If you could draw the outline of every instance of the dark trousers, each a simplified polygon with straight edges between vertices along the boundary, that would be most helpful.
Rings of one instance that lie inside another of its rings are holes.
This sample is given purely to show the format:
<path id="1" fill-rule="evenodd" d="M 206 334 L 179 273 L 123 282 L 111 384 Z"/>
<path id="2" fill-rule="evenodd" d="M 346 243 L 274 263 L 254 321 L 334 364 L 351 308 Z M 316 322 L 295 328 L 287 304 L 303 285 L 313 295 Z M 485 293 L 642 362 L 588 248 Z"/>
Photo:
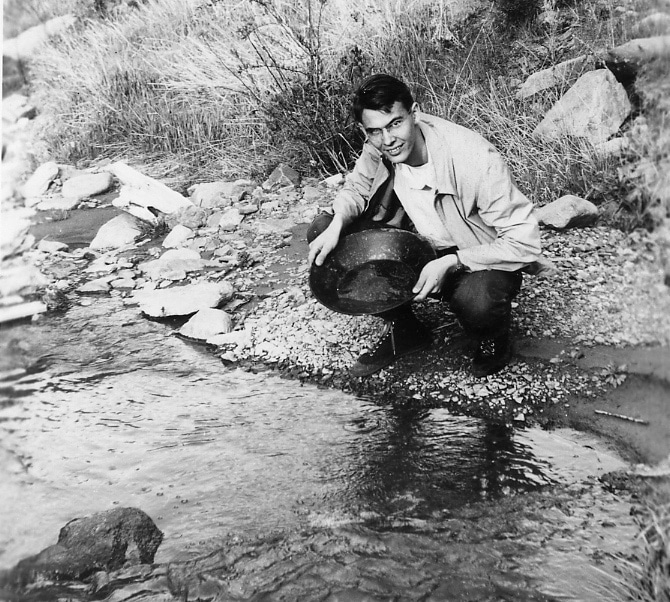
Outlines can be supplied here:
<path id="1" fill-rule="evenodd" d="M 511 317 L 511 302 L 518 293 L 522 282 L 522 275 L 521 271 L 483 270 L 472 272 L 460 272 L 449 275 L 441 292 L 433 296 L 448 303 L 450 308 L 466 332 L 478 338 L 495 337 L 509 328 Z M 327 228 L 332 220 L 332 214 L 320 213 L 312 222 L 307 232 L 307 239 L 309 243 Z M 377 315 L 387 321 L 398 321 L 415 319 L 410 303 Z M 357 220 L 342 235 L 373 228 L 388 227 L 388 225 L 380 222 Z M 439 256 L 457 252 L 457 247 L 438 252 Z"/>

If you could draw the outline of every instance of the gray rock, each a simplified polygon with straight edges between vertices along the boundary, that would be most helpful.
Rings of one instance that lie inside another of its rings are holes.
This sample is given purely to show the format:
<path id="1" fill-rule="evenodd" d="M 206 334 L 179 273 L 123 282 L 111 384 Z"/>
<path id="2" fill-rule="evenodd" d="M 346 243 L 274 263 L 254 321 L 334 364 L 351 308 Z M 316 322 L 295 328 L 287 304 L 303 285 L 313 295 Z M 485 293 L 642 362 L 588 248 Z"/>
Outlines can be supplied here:
<path id="1" fill-rule="evenodd" d="M 631 111 L 631 105 L 624 88 L 608 69 L 600 69 L 583 75 L 549 111 L 542 121 L 534 130 L 533 134 L 544 139 L 554 140 L 567 135 L 588 138 L 595 144 L 604 142 L 617 131 Z"/>
<path id="2" fill-rule="evenodd" d="M 9 297 L 15 295 L 23 295 L 35 293 L 39 289 L 47 285 L 49 281 L 44 274 L 41 273 L 37 267 L 27 264 L 22 260 L 12 265 L 4 263 L 0 272 L 0 297 Z"/>
<path id="3" fill-rule="evenodd" d="M 574 79 L 587 62 L 587 56 L 583 55 L 537 72 L 529 76 L 516 93 L 517 99 L 524 99 L 534 95 L 543 90 L 551 88 Z"/>
<path id="4" fill-rule="evenodd" d="M 305 186 L 303 189 L 303 201 L 310 203 L 320 201 L 324 196 L 324 192 L 318 188 L 313 186 Z"/>
<path id="5" fill-rule="evenodd" d="M 618 137 L 599 144 L 594 147 L 595 152 L 602 157 L 609 157 L 619 155 L 623 153 L 630 148 L 630 138 Z"/>
<path id="6" fill-rule="evenodd" d="M 53 18 L 41 24 L 29 28 L 14 38 L 4 41 L 3 46 L 3 55 L 11 57 L 17 60 L 30 58 L 35 55 L 41 46 L 51 37 L 60 33 L 73 26 L 77 19 L 74 15 L 69 14 Z"/>
<path id="7" fill-rule="evenodd" d="M 182 336 L 198 340 L 206 340 L 216 335 L 230 333 L 234 326 L 232 318 L 228 313 L 219 309 L 208 308 L 200 310 L 183 325 L 179 331 Z"/>
<path id="8" fill-rule="evenodd" d="M 153 564 L 155 554 L 163 539 L 163 534 L 147 514 L 137 508 L 119 508 L 72 520 L 61 529 L 57 544 L 47 548 L 38 554 L 20 561 L 10 573 L 7 580 L 10 586 L 20 589 L 40 579 L 82 580 L 92 576 L 95 572 L 117 570 L 127 564 Z"/>
<path id="9" fill-rule="evenodd" d="M 76 198 L 65 198 L 58 195 L 42 199 L 36 206 L 36 209 L 40 211 L 48 211 L 52 210 L 69 211 L 74 209 L 80 204 L 80 199 Z"/>
<path id="10" fill-rule="evenodd" d="M 2 117 L 3 121 L 12 124 L 16 123 L 20 118 L 32 119 L 36 116 L 37 112 L 35 107 L 29 103 L 29 100 L 25 95 L 15 93 L 8 96 L 2 100 Z"/>
<path id="11" fill-rule="evenodd" d="M 267 180 L 263 183 L 262 188 L 266 190 L 270 190 L 288 187 L 291 186 L 298 186 L 300 182 L 300 175 L 292 168 L 282 163 L 276 167 Z"/>
<path id="12" fill-rule="evenodd" d="M 214 228 L 218 229 L 223 213 L 219 212 L 215 212 L 207 218 L 206 228 Z"/>
<path id="13" fill-rule="evenodd" d="M 111 174 L 107 172 L 101 172 L 76 176 L 64 182 L 62 188 L 62 195 L 67 198 L 71 198 L 80 200 L 89 197 L 103 193 L 110 189 L 113 183 L 113 178 Z"/>
<path id="14" fill-rule="evenodd" d="M 223 281 L 218 283 L 206 282 L 159 290 L 149 291 L 136 291 L 133 297 L 139 304 L 141 311 L 150 317 L 163 317 L 189 315 L 206 308 L 215 308 L 231 299 L 233 295 L 233 288 L 230 283 Z"/>
<path id="15" fill-rule="evenodd" d="M 241 204 L 237 206 L 238 209 L 241 215 L 246 216 L 244 215 L 249 215 L 255 213 L 259 211 L 258 205 L 251 203 L 244 203 L 246 204 Z"/>
<path id="16" fill-rule="evenodd" d="M 251 332 L 246 329 L 229 332 L 222 334 L 218 334 L 208 338 L 206 341 L 209 344 L 219 346 L 224 346 L 233 345 L 237 347 L 244 347 L 251 343 Z"/>
<path id="17" fill-rule="evenodd" d="M 634 26 L 633 30 L 635 37 L 645 37 L 661 35 L 670 33 L 670 14 L 663 12 L 656 12 L 647 16 L 641 20 Z"/>
<path id="18" fill-rule="evenodd" d="M 203 226 L 207 223 L 208 212 L 204 208 L 193 206 L 187 206 L 179 209 L 175 212 L 167 216 L 166 222 L 171 228 L 178 224 L 179 224 L 195 230 Z"/>
<path id="19" fill-rule="evenodd" d="M 139 265 L 139 270 L 152 280 L 156 281 L 165 280 L 180 280 L 186 277 L 187 273 L 203 269 L 204 263 L 198 252 L 194 250 L 185 248 L 168 250 L 158 259 L 146 262 Z"/>
<path id="20" fill-rule="evenodd" d="M 594 222 L 598 216 L 598 209 L 594 204 L 587 200 L 574 195 L 566 195 L 542 207 L 535 209 L 535 214 L 540 224 L 557 229 L 564 229 L 574 227 L 580 227 L 588 225 Z"/>
<path id="21" fill-rule="evenodd" d="M 161 245 L 166 248 L 176 248 L 184 246 L 188 240 L 193 238 L 194 234 L 193 230 L 181 224 L 176 224 Z"/>
<path id="22" fill-rule="evenodd" d="M 112 276 L 107 276 L 98 278 L 85 283 L 76 289 L 79 294 L 94 294 L 107 293 L 110 289 L 110 282 L 115 278 Z"/>
<path id="23" fill-rule="evenodd" d="M 139 239 L 143 234 L 144 230 L 144 225 L 142 221 L 131 215 L 124 213 L 117 216 L 102 226 L 98 231 L 94 239 L 90 244 L 90 248 L 96 250 L 120 248 L 132 243 Z"/>
<path id="24" fill-rule="evenodd" d="M 224 212 L 219 221 L 218 228 L 223 231 L 228 231 L 226 232 L 234 231 L 242 222 L 244 217 L 237 208 L 233 207 Z"/>
<path id="25" fill-rule="evenodd" d="M 285 219 L 265 218 L 256 222 L 255 227 L 257 234 L 274 234 L 278 233 L 282 234 L 284 233 L 289 234 L 296 223 L 291 219 Z"/>
<path id="26" fill-rule="evenodd" d="M 26 206 L 31 206 L 39 202 L 38 198 L 45 194 L 51 184 L 59 174 L 59 166 L 54 162 L 46 162 L 38 167 L 23 186 L 22 193 L 26 200 Z"/>
<path id="27" fill-rule="evenodd" d="M 251 180 L 240 179 L 233 182 L 214 182 L 198 184 L 189 188 L 189 192 L 191 200 L 194 204 L 203 208 L 221 208 L 228 207 L 234 203 L 240 201 L 254 189 L 255 185 Z"/>

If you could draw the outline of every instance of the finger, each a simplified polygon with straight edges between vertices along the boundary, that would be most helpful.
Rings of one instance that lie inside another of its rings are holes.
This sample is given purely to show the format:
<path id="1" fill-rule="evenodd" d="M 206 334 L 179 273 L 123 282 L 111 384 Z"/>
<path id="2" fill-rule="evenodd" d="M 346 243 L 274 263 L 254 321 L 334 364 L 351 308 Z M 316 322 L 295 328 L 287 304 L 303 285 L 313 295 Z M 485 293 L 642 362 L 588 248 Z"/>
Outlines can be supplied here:
<path id="1" fill-rule="evenodd" d="M 422 271 L 419 276 L 419 277 L 412 290 L 413 293 L 418 293 L 423 289 L 425 285 L 427 280 L 427 276 L 424 271 Z"/>
<path id="2" fill-rule="evenodd" d="M 324 262 L 329 253 L 330 250 L 325 247 L 324 247 L 320 249 L 320 251 L 316 257 L 315 261 L 316 265 L 321 266 Z"/>

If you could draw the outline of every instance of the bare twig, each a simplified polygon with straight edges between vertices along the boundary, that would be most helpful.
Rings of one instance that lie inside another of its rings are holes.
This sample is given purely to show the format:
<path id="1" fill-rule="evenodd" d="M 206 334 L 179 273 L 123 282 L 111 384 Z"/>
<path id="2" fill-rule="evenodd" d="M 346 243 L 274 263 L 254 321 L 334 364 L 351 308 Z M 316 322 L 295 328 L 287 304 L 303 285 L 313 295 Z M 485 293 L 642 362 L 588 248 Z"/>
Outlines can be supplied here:
<path id="1" fill-rule="evenodd" d="M 650 423 L 646 420 L 639 419 L 620 414 L 599 410 L 594 410 L 594 413 L 601 415 L 612 417 L 640 424 L 647 425 Z"/>

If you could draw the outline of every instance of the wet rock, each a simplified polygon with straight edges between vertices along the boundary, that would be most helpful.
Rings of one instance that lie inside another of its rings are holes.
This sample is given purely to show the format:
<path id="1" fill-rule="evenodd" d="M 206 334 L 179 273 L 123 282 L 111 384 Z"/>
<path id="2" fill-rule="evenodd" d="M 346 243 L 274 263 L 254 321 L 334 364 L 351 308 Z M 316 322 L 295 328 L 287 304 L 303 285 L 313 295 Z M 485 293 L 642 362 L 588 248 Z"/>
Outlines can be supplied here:
<path id="1" fill-rule="evenodd" d="M 517 99 L 524 99 L 532 96 L 543 90 L 551 88 L 566 82 L 576 77 L 579 71 L 583 69 L 588 60 L 587 56 L 583 55 L 582 56 L 563 62 L 549 68 L 534 73 L 529 76 L 516 93 Z"/>
<path id="2" fill-rule="evenodd" d="M 198 252 L 191 249 L 182 248 L 168 250 L 162 256 L 155 260 L 149 261 L 139 265 L 139 270 L 152 280 L 156 281 L 165 280 L 180 280 L 186 277 L 187 273 L 203 269 L 204 263 Z"/>
<path id="3" fill-rule="evenodd" d="M 44 45 L 49 38 L 62 32 L 71 27 L 75 24 L 77 19 L 74 15 L 69 14 L 53 18 L 39 25 L 34 26 L 24 31 L 16 37 L 4 41 L 3 46 L 3 54 L 17 60 L 22 59 L 30 58 L 36 54 L 40 47 Z"/>
<path id="4" fill-rule="evenodd" d="M 214 335 L 205 340 L 209 344 L 219 346 L 227 346 L 244 347 L 249 345 L 251 341 L 251 332 L 245 329 L 243 330 L 231 331 L 226 333 Z"/>
<path id="5" fill-rule="evenodd" d="M 163 539 L 163 534 L 147 514 L 137 508 L 119 508 L 72 520 L 61 529 L 57 544 L 51 546 L 34 556 L 25 559 L 18 563 L 7 577 L 7 584 L 16 588 L 22 588 L 40 579 L 73 580 L 84 580 L 98 571 L 108 571 L 120 569 L 126 564 L 149 564 L 153 562 L 155 554 Z"/>
<path id="6" fill-rule="evenodd" d="M 80 199 L 74 198 L 65 198 L 58 195 L 42 200 L 35 207 L 41 211 L 50 211 L 54 210 L 63 211 L 69 211 L 74 209 L 80 204 Z"/>
<path id="7" fill-rule="evenodd" d="M 68 245 L 65 243 L 43 239 L 38 243 L 37 248 L 40 252 L 41 251 L 48 253 L 54 253 L 60 251 L 64 251 L 68 249 Z"/>
<path id="8" fill-rule="evenodd" d="M 266 181 L 263 183 L 262 188 L 265 190 L 270 190 L 284 188 L 294 186 L 298 186 L 300 182 L 300 176 L 294 169 L 284 163 L 278 165 Z"/>
<path id="9" fill-rule="evenodd" d="M 234 326 L 232 318 L 228 313 L 222 310 L 212 308 L 200 309 L 186 324 L 184 324 L 178 332 L 183 336 L 198 340 L 206 340 L 217 335 L 226 334 L 231 332 Z"/>
<path id="10" fill-rule="evenodd" d="M 550 140 L 558 139 L 564 136 L 572 136 L 588 138 L 595 144 L 601 143 L 617 132 L 623 122 L 631 112 L 631 105 L 624 88 L 609 70 L 601 69 L 584 74 L 549 111 L 532 133 L 536 136 Z"/>
<path id="11" fill-rule="evenodd" d="M 163 247 L 168 248 L 176 248 L 184 246 L 188 241 L 194 237 L 194 233 L 193 230 L 181 224 L 176 224 L 163 242 Z"/>
<path id="12" fill-rule="evenodd" d="M 230 283 L 223 281 L 218 283 L 205 282 L 166 289 L 150 291 L 137 291 L 133 297 L 139 304 L 141 311 L 150 317 L 162 317 L 188 315 L 195 313 L 202 309 L 218 307 L 232 298 L 234 289 Z"/>
<path id="13" fill-rule="evenodd" d="M 588 200 L 572 195 L 566 195 L 542 207 L 535 209 L 535 213 L 539 223 L 557 229 L 564 229 L 574 227 L 580 227 L 588 225 L 594 222 L 598 216 L 598 210 L 596 206 Z"/>
<path id="14" fill-rule="evenodd" d="M 295 222 L 290 219 L 285 219 L 265 218 L 256 222 L 255 225 L 256 232 L 261 235 L 290 233 L 291 229 L 295 226 Z"/>
<path id="15" fill-rule="evenodd" d="M 244 217 L 237 208 L 233 207 L 225 212 L 224 213 L 219 221 L 218 226 L 219 229 L 226 232 L 234 231 L 241 223 L 243 221 Z"/>
<path id="16" fill-rule="evenodd" d="M 26 201 L 26 206 L 31 206 L 39 202 L 39 198 L 46 193 L 49 187 L 59 174 L 59 166 L 54 162 L 48 162 L 41 165 L 35 171 L 26 182 L 23 186 L 22 193 Z"/>
<path id="17" fill-rule="evenodd" d="M 125 213 L 115 217 L 100 228 L 89 246 L 93 250 L 113 249 L 120 248 L 132 243 L 139 239 L 143 234 L 146 228 L 142 221 L 131 215 Z"/>
<path id="18" fill-rule="evenodd" d="M 111 174 L 106 172 L 101 172 L 76 176 L 69 179 L 64 182 L 62 188 L 62 197 L 80 200 L 103 193 L 110 189 L 113 183 L 113 178 Z"/>

